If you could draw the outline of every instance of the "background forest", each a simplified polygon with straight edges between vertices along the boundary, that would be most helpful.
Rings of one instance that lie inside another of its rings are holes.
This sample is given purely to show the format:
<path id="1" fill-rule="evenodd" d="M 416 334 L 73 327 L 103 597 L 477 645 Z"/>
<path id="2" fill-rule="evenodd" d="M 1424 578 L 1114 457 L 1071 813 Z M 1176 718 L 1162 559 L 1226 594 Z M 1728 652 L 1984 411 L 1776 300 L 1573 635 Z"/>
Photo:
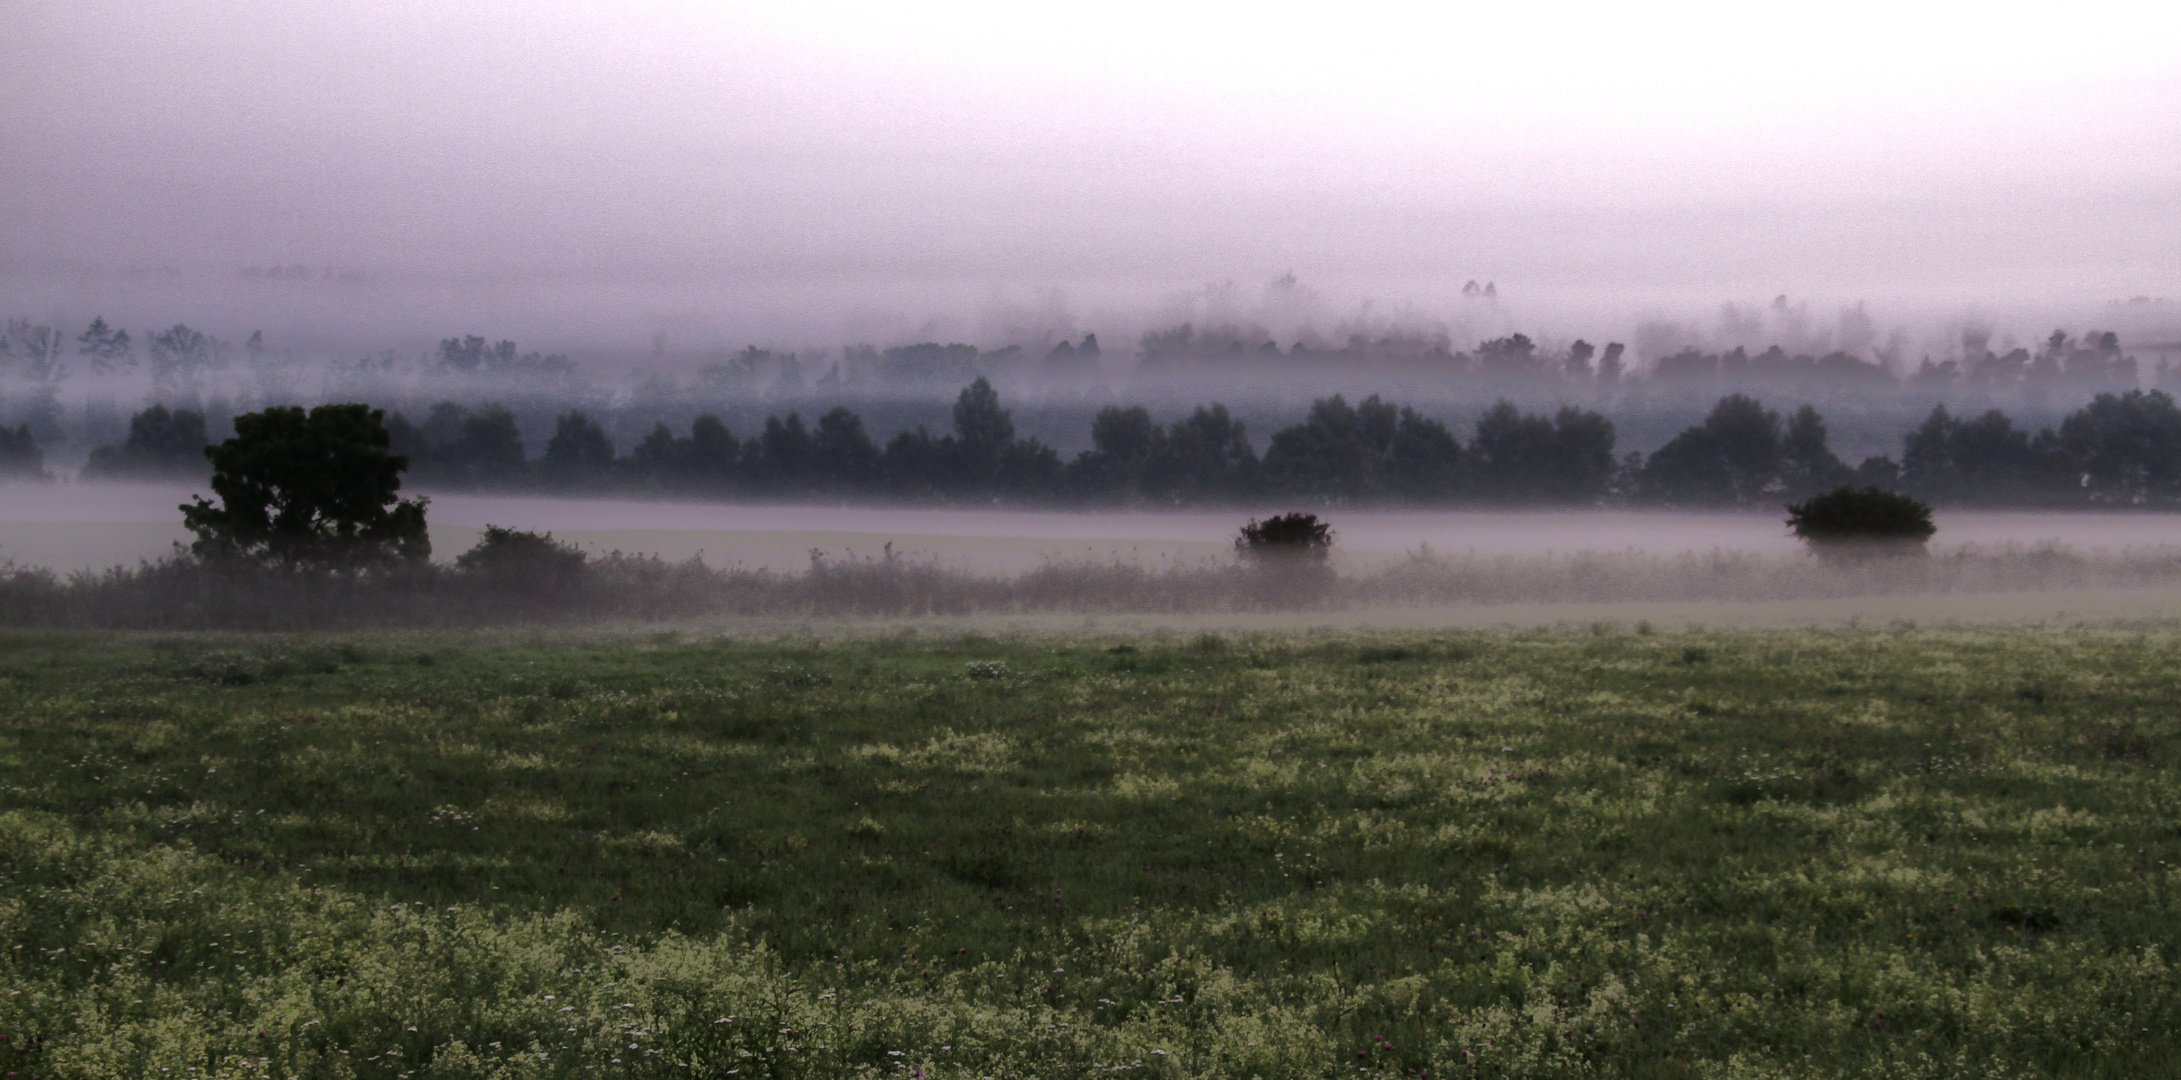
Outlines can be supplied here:
<path id="1" fill-rule="evenodd" d="M 137 337 L 98 318 L 77 335 L 14 319 L 0 340 L 6 372 L 0 474 L 28 478 L 76 472 L 83 480 L 191 477 L 238 411 L 289 400 L 362 400 L 383 408 L 414 488 L 668 495 L 710 499 L 899 501 L 959 504 L 1198 506 L 1276 497 L 1316 504 L 1767 506 L 1850 483 L 1900 489 L 1939 503 L 2006 506 L 2149 505 L 2181 498 L 2181 416 L 2170 393 L 2181 374 L 2162 357 L 2148 369 L 2110 332 L 2054 333 L 2035 350 L 1965 338 L 1961 358 L 1907 365 L 1848 353 L 1681 349 L 1636 367 L 1621 342 L 1547 350 L 1520 333 L 1456 351 L 1445 339 L 1401 334 L 1282 348 L 1259 330 L 1184 326 L 1145 335 L 1118 387 L 1094 334 L 1033 354 L 956 344 L 850 348 L 812 360 L 752 347 L 702 366 L 691 380 L 637 376 L 618 388 L 588 378 L 573 360 L 475 336 L 444 339 L 431 356 L 311 365 L 252 336 L 238 348 L 182 324 Z M 142 392 L 149 407 L 122 409 L 122 390 Z"/>

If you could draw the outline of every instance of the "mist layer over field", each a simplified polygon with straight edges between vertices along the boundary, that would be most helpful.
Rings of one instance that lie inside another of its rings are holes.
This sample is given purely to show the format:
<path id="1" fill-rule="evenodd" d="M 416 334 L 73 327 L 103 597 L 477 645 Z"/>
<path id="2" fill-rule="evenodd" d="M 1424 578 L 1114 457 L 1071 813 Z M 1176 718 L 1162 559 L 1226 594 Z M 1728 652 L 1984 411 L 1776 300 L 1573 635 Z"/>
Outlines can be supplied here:
<path id="1" fill-rule="evenodd" d="M 1123 561 L 1149 566 L 1228 560 L 1243 513 L 1228 511 L 1050 511 L 731 504 L 452 494 L 434 494 L 430 512 L 436 558 L 446 562 L 468 547 L 486 525 L 543 531 L 596 552 L 654 555 L 672 562 L 697 557 L 710 566 L 788 571 L 805 567 L 813 549 L 837 557 L 881 554 L 885 548 L 978 575 L 1017 574 L 1051 561 Z M 1506 557 L 1632 552 L 1656 557 L 1717 551 L 1786 558 L 1802 551 L 1777 514 L 1616 510 L 1463 511 L 1354 511 L 1334 514 L 1337 564 L 1346 571 L 1373 571 L 1425 549 L 1440 555 Z M 71 484 L 0 486 L 0 556 L 65 572 L 159 558 L 188 537 L 174 508 L 205 488 L 157 484 Z M 2061 545 L 2083 553 L 2118 553 L 2181 543 L 2181 517 L 2167 514 L 1941 510 L 1936 544 L 1942 548 Z"/>

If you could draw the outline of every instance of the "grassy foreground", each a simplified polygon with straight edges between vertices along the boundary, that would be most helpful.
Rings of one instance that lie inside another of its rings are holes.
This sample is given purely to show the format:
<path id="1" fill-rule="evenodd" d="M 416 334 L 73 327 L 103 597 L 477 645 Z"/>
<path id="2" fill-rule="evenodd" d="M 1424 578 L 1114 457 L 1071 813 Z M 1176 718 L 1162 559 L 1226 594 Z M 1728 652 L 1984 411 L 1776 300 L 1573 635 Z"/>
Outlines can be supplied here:
<path id="1" fill-rule="evenodd" d="M 15 634 L 0 642 L 0 1068 L 19 1078 L 1335 1076 L 2168 1076 L 2181 1074 L 2176 734 L 2181 732 L 2181 634 L 2164 629 L 1643 634 L 1604 626 L 1580 631 L 1355 636 L 737 639 L 695 633 L 297 638 Z"/>

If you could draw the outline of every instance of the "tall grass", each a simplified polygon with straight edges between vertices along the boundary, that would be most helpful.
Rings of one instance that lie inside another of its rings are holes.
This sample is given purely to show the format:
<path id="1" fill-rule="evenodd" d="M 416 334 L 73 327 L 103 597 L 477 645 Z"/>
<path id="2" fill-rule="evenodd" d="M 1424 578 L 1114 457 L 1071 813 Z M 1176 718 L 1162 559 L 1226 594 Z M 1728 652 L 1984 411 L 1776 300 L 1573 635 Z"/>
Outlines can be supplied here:
<path id="1" fill-rule="evenodd" d="M 1337 576 L 1316 567 L 1200 561 L 1151 565 L 1127 561 L 1052 561 L 1016 576 L 983 576 L 924 557 L 832 557 L 814 551 L 807 571 L 794 573 L 711 566 L 615 552 L 586 562 L 579 572 L 542 588 L 444 567 L 425 567 L 355 578 L 231 572 L 179 556 L 160 562 L 61 577 L 42 570 L 0 564 L 0 625 L 132 628 L 258 628 L 474 626 L 506 622 L 670 621 L 739 616 L 902 616 L 1031 613 L 1191 613 L 1605 601 L 1741 601 L 2078 589 L 2181 588 L 2181 546 L 2084 553 L 2058 544 L 1960 547 L 1925 556 L 1831 563 L 1805 556 L 1769 556 L 1722 550 L 1661 555 L 1630 551 L 1528 556 L 1443 555 L 1424 548 L 1387 567 Z"/>

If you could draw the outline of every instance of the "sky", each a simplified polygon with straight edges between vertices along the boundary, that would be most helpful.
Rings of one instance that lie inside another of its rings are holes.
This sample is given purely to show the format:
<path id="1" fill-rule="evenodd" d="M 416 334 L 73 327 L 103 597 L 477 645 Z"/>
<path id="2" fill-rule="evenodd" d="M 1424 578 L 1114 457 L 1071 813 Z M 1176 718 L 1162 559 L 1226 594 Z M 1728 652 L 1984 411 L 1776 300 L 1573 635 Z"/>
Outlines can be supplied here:
<path id="1" fill-rule="evenodd" d="M 1295 273 L 1335 310 L 1439 310 L 1470 278 L 1495 282 L 1514 322 L 1581 324 L 1793 297 L 2040 322 L 2133 296 L 2181 300 L 2181 6 L 2147 4 L 1181 4 L 561 2 L 557 0 L 8 0 L 0 14 L 11 57 L 0 74 L 0 300 L 34 317 L 217 318 L 344 340 L 425 338 L 469 330 L 603 343 L 723 336 L 1007 334 L 1040 320 L 1074 329 L 1150 320 L 1195 290 Z M 309 287 L 244 271 L 293 264 L 312 268 Z"/>

